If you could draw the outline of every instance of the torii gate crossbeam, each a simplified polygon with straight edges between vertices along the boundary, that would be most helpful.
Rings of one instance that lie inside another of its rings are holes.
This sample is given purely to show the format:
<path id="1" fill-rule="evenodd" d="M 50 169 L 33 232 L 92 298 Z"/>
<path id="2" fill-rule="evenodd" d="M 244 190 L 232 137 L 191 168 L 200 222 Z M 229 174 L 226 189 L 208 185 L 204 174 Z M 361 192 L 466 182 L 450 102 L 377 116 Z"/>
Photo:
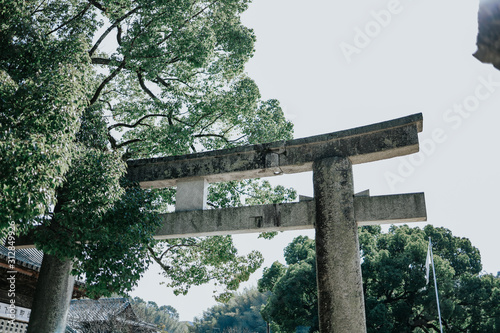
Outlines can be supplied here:
<path id="1" fill-rule="evenodd" d="M 299 202 L 250 206 L 230 208 L 183 211 L 161 215 L 163 223 L 156 233 L 155 239 L 166 239 L 231 234 L 255 233 L 277 231 L 314 229 L 316 218 L 316 201 L 311 198 Z M 418 222 L 427 220 L 424 193 L 404 194 L 380 196 L 354 196 L 354 210 L 355 220 L 358 226 L 407 222 Z"/>
<path id="2" fill-rule="evenodd" d="M 313 162 L 330 157 L 340 156 L 349 158 L 352 164 L 357 164 L 375 161 L 418 152 L 418 132 L 422 132 L 422 114 L 417 114 L 376 124 L 347 130 L 299 139 L 270 143 L 244 146 L 228 149 L 204 152 L 186 155 L 128 161 L 127 177 L 132 181 L 139 182 L 143 188 L 156 188 L 176 186 L 178 181 L 203 178 L 210 182 L 216 182 L 265 177 L 302 172 L 311 171 Z"/>

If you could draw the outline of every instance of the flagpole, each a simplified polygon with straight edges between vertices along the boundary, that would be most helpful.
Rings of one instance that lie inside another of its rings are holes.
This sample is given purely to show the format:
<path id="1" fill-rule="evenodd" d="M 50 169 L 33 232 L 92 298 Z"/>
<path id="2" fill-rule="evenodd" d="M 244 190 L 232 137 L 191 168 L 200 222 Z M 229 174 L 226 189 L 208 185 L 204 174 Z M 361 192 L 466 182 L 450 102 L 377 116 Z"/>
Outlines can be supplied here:
<path id="1" fill-rule="evenodd" d="M 440 328 L 440 332 L 443 333 L 442 323 L 441 316 L 439 299 L 438 292 L 436 276 L 433 258 L 432 249 L 431 237 L 429 237 L 429 247 L 431 263 L 433 271 L 434 281 L 436 297 L 437 306 L 439 319 Z"/>

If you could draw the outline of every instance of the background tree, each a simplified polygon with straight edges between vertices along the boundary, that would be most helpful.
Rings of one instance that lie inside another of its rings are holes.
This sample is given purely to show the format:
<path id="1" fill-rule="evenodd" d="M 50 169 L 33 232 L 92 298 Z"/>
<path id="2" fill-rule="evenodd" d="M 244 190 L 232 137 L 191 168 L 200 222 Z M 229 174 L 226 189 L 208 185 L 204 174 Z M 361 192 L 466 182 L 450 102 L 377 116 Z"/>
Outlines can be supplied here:
<path id="1" fill-rule="evenodd" d="M 365 295 L 367 310 L 367 322 L 372 332 L 422 331 L 426 332 L 439 331 L 438 315 L 433 283 L 425 284 L 425 258 L 427 251 L 428 237 L 432 238 L 434 258 L 444 329 L 448 332 L 493 332 L 499 329 L 498 322 L 500 306 L 489 303 L 498 300 L 500 280 L 488 274 L 481 274 L 482 267 L 479 250 L 473 246 L 468 239 L 453 236 L 450 230 L 428 226 L 422 229 L 405 226 L 391 228 L 387 234 L 381 233 L 379 228 L 372 227 L 364 228 L 360 236 L 361 249 L 363 253 L 363 278 L 365 285 Z M 473 288 L 474 283 L 478 288 Z"/>
<path id="2" fill-rule="evenodd" d="M 360 227 L 359 237 L 362 260 L 362 270 L 368 332 L 439 332 L 439 326 L 434 287 L 432 283 L 426 285 L 425 276 L 425 261 L 427 252 L 428 238 L 432 237 L 434 257 L 444 329 L 448 332 L 494 332 L 500 329 L 500 307 L 498 302 L 500 294 L 500 277 L 481 273 L 481 264 L 479 251 L 465 238 L 454 237 L 449 230 L 428 225 L 423 229 L 404 226 L 397 227 L 392 226 L 387 233 L 382 233 L 379 226 Z M 273 321 L 281 332 L 295 332 L 296 326 L 311 326 L 310 332 L 317 330 L 317 319 L 316 314 L 317 298 L 315 274 L 315 266 L 304 262 L 314 262 L 314 241 L 299 236 L 285 250 L 287 266 L 276 263 L 266 269 L 259 283 L 260 290 L 271 290 L 272 294 L 263 309 L 263 316 Z M 290 254 L 299 260 L 289 262 Z M 301 274 L 294 274 L 301 269 Z"/>
<path id="3" fill-rule="evenodd" d="M 226 0 L 204 1 L 97 0 L 35 1 L 5 0 L 1 6 L 0 49 L 9 51 L 0 54 L 1 105 L 0 114 L 0 222 L 2 230 L 14 220 L 20 234 L 34 229 L 35 244 L 45 252 L 44 266 L 51 267 L 41 273 L 39 281 L 50 281 L 54 267 L 72 267 L 73 274 L 86 276 L 88 295 L 94 297 L 129 291 L 152 259 L 162 262 L 173 285 L 185 293 L 187 284 L 206 281 L 206 272 L 175 270 L 177 262 L 167 257 L 182 258 L 183 267 L 210 264 L 210 280 L 222 271 L 230 273 L 217 281 L 232 290 L 260 265 L 261 259 L 256 252 L 244 257 L 237 257 L 229 237 L 223 239 L 225 254 L 218 257 L 226 262 L 219 266 L 207 246 L 218 247 L 218 241 L 196 239 L 167 241 L 164 246 L 153 246 L 152 234 L 159 222 L 155 216 L 174 202 L 174 190 L 142 190 L 124 181 L 125 159 L 175 155 L 252 143 L 292 138 L 292 124 L 286 120 L 277 100 L 261 101 L 257 85 L 244 74 L 244 64 L 253 54 L 255 37 L 252 30 L 241 25 L 240 15 L 247 7 L 248 0 Z M 253 193 L 259 187 L 252 182 L 212 186 L 212 205 L 238 205 L 244 193 Z M 42 310 L 50 308 L 41 293 L 35 300 Z M 190 261 L 188 248 L 205 248 Z M 35 304 L 31 319 L 43 317 Z M 276 196 L 289 196 L 281 189 L 277 189 Z M 65 309 L 51 309 L 50 313 L 63 313 Z M 227 188 L 236 190 L 216 195 Z"/>
<path id="4" fill-rule="evenodd" d="M 226 304 L 215 305 L 204 312 L 202 318 L 195 318 L 193 332 L 212 332 L 216 331 L 223 332 L 253 332 L 266 333 L 266 323 L 263 319 L 260 313 L 260 309 L 267 299 L 267 294 L 259 292 L 256 288 L 252 288 L 241 293 L 238 293 Z"/>
<path id="5" fill-rule="evenodd" d="M 179 315 L 176 309 L 171 306 L 167 305 L 158 306 L 155 302 L 146 301 L 136 296 L 131 302 L 135 314 L 143 321 L 156 325 L 162 332 L 177 333 L 184 333 L 189 331 L 186 324 L 179 322 Z"/>
<path id="6" fill-rule="evenodd" d="M 272 266 L 264 269 L 263 276 L 258 282 L 258 288 L 260 292 L 270 291 L 271 295 L 262 310 L 262 314 L 265 320 L 273 323 L 273 332 L 296 332 L 297 329 L 304 330 L 302 327 L 310 327 L 311 332 L 319 330 L 316 279 L 315 244 L 314 240 L 310 239 L 306 236 L 298 236 L 285 248 L 284 253 L 287 266 L 275 261 Z"/>

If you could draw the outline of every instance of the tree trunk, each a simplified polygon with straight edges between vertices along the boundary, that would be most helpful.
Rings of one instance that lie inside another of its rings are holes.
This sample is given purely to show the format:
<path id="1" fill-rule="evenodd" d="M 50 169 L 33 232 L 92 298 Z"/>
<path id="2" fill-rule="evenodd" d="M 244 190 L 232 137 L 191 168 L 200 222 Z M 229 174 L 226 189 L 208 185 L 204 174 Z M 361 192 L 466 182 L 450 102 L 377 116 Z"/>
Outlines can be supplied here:
<path id="1" fill-rule="evenodd" d="M 74 278 L 71 274 L 72 266 L 72 261 L 69 259 L 61 260 L 55 256 L 44 254 L 41 270 L 39 276 L 28 326 L 27 333 L 64 333 L 66 328 L 66 323 L 69 306 L 73 291 L 74 282 Z"/>

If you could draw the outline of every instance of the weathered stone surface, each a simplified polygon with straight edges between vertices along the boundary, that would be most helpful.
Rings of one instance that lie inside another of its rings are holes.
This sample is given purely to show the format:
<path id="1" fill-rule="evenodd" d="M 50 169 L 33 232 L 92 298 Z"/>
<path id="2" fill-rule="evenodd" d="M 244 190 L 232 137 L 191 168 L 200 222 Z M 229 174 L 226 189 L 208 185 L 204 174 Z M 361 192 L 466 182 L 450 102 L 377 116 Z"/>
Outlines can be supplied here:
<path id="1" fill-rule="evenodd" d="M 480 62 L 493 64 L 498 69 L 500 69 L 500 1 L 496 0 L 481 0 L 479 6 L 478 21 L 477 50 L 474 55 Z"/>
<path id="2" fill-rule="evenodd" d="M 354 198 L 355 219 L 359 226 L 378 224 L 387 224 L 396 223 L 417 222 L 426 221 L 427 217 L 424 193 L 416 193 L 412 194 L 405 194 L 378 196 L 358 196 Z"/>
<path id="3" fill-rule="evenodd" d="M 155 239 L 164 239 L 207 236 L 212 235 L 252 233 L 278 231 L 313 229 L 316 217 L 316 204 L 314 198 L 304 197 L 300 202 L 218 209 L 185 211 L 180 211 L 162 215 L 163 223 L 156 233 Z M 426 210 L 424 193 L 413 193 L 396 195 L 376 196 L 355 195 L 354 203 L 355 220 L 358 226 L 377 224 L 405 223 L 426 221 Z M 31 236 L 17 239 L 16 244 L 21 248 L 34 247 Z"/>
<path id="4" fill-rule="evenodd" d="M 418 132 L 422 131 L 422 114 L 416 114 L 406 117 L 353 129 L 288 141 L 246 146 L 229 149 L 179 156 L 128 161 L 128 172 L 127 176 L 130 180 L 138 182 L 145 188 L 153 187 L 155 188 L 175 186 L 178 180 L 204 177 L 210 182 L 214 182 L 265 177 L 288 173 L 298 173 L 312 170 L 313 161 L 325 158 L 337 156 L 348 157 L 353 164 L 364 163 L 418 152 Z"/>
<path id="5" fill-rule="evenodd" d="M 251 233 L 275 231 L 281 231 L 307 229 L 313 229 L 316 218 L 316 204 L 314 198 L 304 198 L 301 202 L 230 208 L 180 212 L 162 215 L 164 223 L 157 232 L 155 238 L 162 239 L 229 234 Z M 388 224 L 402 222 L 417 222 L 426 220 L 425 198 L 423 193 L 416 193 L 412 194 L 406 194 L 383 196 L 354 196 L 354 210 L 355 220 L 358 226 L 374 224 Z"/>
<path id="6" fill-rule="evenodd" d="M 32 308 L 32 314 L 28 326 L 27 333 L 64 333 L 66 328 L 66 320 L 74 284 L 74 277 L 70 274 L 72 269 L 72 260 L 66 260 L 63 261 L 52 255 L 45 254 L 43 259 Z"/>
<path id="7" fill-rule="evenodd" d="M 334 157 L 313 162 L 313 179 L 316 208 L 316 257 L 320 332 L 350 333 L 354 332 L 361 333 L 366 332 L 364 303 L 357 226 L 355 219 L 352 168 L 350 160 L 345 157 Z"/>
<path id="8" fill-rule="evenodd" d="M 202 178 L 201 179 L 197 179 L 182 181 L 177 181 L 176 202 L 175 207 L 176 211 L 182 211 L 201 210 L 206 209 L 207 193 L 208 183 L 206 179 Z"/>
<path id="9" fill-rule="evenodd" d="M 156 233 L 155 239 L 161 239 L 205 236 L 227 234 L 252 233 L 275 231 L 309 229 L 313 228 L 315 213 L 314 201 L 304 201 L 296 203 L 263 205 L 220 209 L 214 209 L 202 211 L 177 212 L 163 215 L 164 222 L 162 226 Z"/>

